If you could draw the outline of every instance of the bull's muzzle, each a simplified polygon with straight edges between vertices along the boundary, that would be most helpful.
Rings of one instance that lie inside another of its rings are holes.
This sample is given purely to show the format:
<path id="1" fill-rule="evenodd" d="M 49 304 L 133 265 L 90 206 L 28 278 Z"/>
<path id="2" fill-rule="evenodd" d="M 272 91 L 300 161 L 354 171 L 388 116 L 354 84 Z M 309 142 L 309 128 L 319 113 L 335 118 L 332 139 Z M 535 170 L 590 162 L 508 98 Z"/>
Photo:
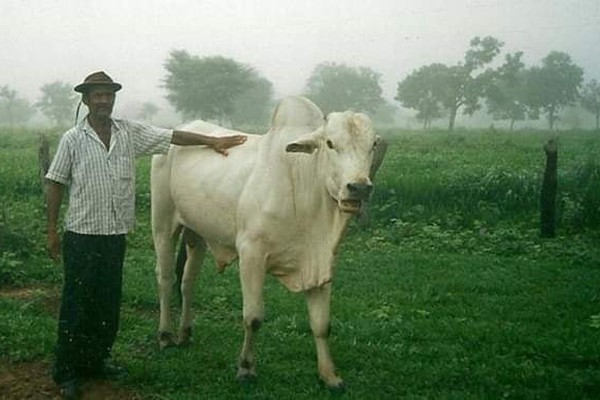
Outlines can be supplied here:
<path id="1" fill-rule="evenodd" d="M 348 196 L 340 201 L 339 205 L 342 211 L 349 213 L 358 213 L 362 206 L 363 201 L 367 201 L 369 198 L 373 188 L 373 186 L 370 182 L 368 183 L 348 183 L 346 187 L 348 191 Z"/>
<path id="2" fill-rule="evenodd" d="M 373 185 L 370 183 L 347 183 L 347 187 L 350 197 L 350 198 L 358 200 L 368 200 L 371 193 L 373 189 Z"/>

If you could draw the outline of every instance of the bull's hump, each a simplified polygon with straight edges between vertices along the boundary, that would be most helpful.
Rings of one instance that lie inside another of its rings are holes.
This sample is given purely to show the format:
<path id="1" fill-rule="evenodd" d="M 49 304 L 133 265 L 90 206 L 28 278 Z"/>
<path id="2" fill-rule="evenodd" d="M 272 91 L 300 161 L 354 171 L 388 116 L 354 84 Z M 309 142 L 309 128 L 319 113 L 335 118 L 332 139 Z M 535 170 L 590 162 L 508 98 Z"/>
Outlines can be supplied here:
<path id="1" fill-rule="evenodd" d="M 308 127 L 314 130 L 321 126 L 325 117 L 317 105 L 306 98 L 299 96 L 291 96 L 283 99 L 278 103 L 273 113 L 271 121 L 271 128 L 275 130 L 285 127 Z"/>

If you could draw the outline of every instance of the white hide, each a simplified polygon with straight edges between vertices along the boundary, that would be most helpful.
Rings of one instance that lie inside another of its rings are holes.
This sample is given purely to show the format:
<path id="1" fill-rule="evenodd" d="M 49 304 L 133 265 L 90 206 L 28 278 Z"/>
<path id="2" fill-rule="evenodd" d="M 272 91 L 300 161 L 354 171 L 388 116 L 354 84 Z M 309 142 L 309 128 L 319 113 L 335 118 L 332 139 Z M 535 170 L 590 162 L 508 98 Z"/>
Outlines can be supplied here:
<path id="1" fill-rule="evenodd" d="M 155 156 L 152 165 L 152 224 L 157 257 L 157 270 L 161 294 L 161 333 L 170 331 L 169 304 L 174 262 L 174 246 L 182 226 L 193 231 L 214 255 L 220 270 L 239 256 L 244 305 L 245 343 L 240 360 L 249 365 L 253 362 L 251 321 L 262 320 L 262 289 L 266 272 L 275 275 L 290 291 L 307 293 L 311 323 L 317 342 L 320 376 L 333 387 L 342 381 L 335 375 L 324 336 L 329 322 L 329 294 L 336 251 L 348 222 L 364 200 L 349 191 L 349 184 L 359 184 L 370 189 L 369 171 L 372 161 L 375 138 L 370 121 L 365 115 L 351 112 L 331 113 L 325 121 L 322 112 L 311 102 L 301 97 L 291 97 L 281 101 L 274 111 L 269 132 L 264 135 L 249 135 L 245 144 L 230 149 L 227 158 L 203 146 L 185 147 L 173 146 L 167 156 Z M 180 129 L 219 134 L 238 133 L 201 121 L 196 121 Z M 195 276 L 188 264 L 202 264 L 197 258 L 186 265 L 186 273 L 192 282 Z M 181 329 L 191 326 L 189 314 L 185 309 Z M 184 289 L 184 308 L 189 307 L 189 300 Z M 253 374 L 252 368 L 240 367 L 247 374 Z"/>

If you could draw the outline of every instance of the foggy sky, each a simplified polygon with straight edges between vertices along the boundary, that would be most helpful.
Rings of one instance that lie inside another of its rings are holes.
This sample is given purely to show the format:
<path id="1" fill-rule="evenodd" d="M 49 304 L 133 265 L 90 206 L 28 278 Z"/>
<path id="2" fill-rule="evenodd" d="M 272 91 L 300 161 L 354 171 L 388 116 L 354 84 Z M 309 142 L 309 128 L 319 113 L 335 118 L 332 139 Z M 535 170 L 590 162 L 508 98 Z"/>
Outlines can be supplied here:
<path id="1" fill-rule="evenodd" d="M 584 68 L 587 79 L 600 79 L 600 0 L 236 0 L 147 0 L 143 1 L 107 0 L 92 2 L 88 0 L 2 0 L 0 8 L 0 86 L 8 85 L 32 103 L 40 97 L 40 86 L 58 80 L 76 85 L 90 72 L 104 70 L 125 87 L 119 94 L 119 103 L 152 101 L 162 106 L 166 92 L 160 87 L 166 72 L 163 65 L 171 50 L 183 50 L 200 57 L 221 55 L 252 66 L 273 83 L 276 95 L 300 94 L 310 73 L 317 64 L 326 61 L 369 67 L 382 74 L 384 96 L 392 101 L 398 83 L 412 70 L 433 62 L 452 64 L 461 60 L 472 36 L 492 35 L 505 43 L 503 52 L 523 51 L 526 65 L 538 64 L 551 50 L 568 52 L 575 63 Z"/>

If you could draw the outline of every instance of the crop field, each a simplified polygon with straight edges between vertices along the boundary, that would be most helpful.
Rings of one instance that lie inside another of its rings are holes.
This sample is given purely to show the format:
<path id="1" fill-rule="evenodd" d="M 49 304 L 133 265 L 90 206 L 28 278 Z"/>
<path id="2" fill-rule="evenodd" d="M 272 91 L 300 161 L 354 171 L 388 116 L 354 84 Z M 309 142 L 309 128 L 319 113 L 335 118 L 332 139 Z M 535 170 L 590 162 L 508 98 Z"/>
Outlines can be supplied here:
<path id="1" fill-rule="evenodd" d="M 86 388 L 87 398 L 112 399 L 391 399 L 600 399 L 600 148 L 599 132 L 561 132 L 558 137 L 558 226 L 556 238 L 539 238 L 539 196 L 545 161 L 543 146 L 551 136 L 548 132 L 489 132 L 483 131 L 425 132 L 381 131 L 391 145 L 376 179 L 368 227 L 354 220 L 341 247 L 333 283 L 331 351 L 347 388 L 343 394 L 331 393 L 318 381 L 315 351 L 303 296 L 289 293 L 273 278 L 267 280 L 265 295 L 266 318 L 256 343 L 258 381 L 242 385 L 235 380 L 237 357 L 242 343 L 241 296 L 236 264 L 220 275 L 209 258 L 196 284 L 194 341 L 189 347 L 160 350 L 157 343 L 158 301 L 150 227 L 149 158 L 137 161 L 137 228 L 128 238 L 121 328 L 113 353 L 116 362 L 126 367 L 129 374 L 115 382 L 91 382 Z M 59 394 L 50 379 L 62 275 L 61 266 L 53 264 L 45 254 L 45 208 L 38 170 L 36 131 L 0 132 L 0 399 L 55 399 Z M 47 132 L 54 150 L 59 133 Z"/>

